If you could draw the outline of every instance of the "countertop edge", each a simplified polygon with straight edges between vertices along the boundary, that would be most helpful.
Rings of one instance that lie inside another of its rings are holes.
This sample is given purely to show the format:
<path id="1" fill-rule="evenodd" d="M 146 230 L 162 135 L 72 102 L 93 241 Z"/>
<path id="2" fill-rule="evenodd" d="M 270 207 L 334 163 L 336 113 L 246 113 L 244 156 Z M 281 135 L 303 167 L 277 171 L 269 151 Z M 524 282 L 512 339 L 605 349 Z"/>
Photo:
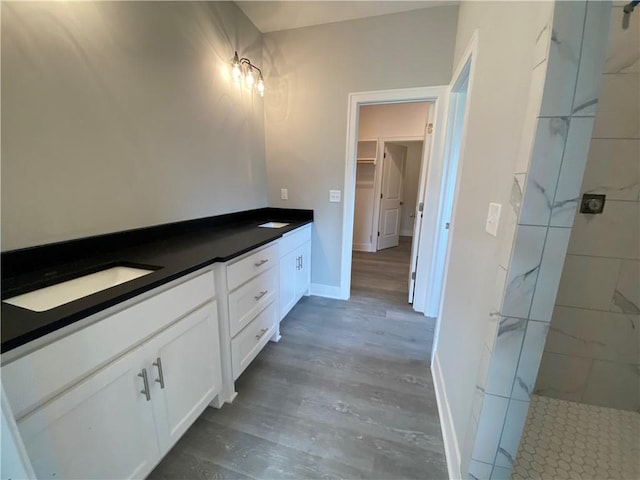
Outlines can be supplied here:
<path id="1" fill-rule="evenodd" d="M 118 289 L 121 285 L 102 291 L 62 306 L 67 306 L 83 300 L 83 306 L 67 314 L 55 314 L 55 308 L 46 312 L 34 312 L 2 302 L 2 309 L 3 322 L 22 321 L 19 317 L 23 317 L 41 320 L 46 317 L 53 317 L 51 321 L 45 321 L 31 329 L 1 341 L 0 350 L 2 354 L 27 344 L 75 323 L 174 281 L 180 278 L 217 263 L 225 263 L 245 254 L 250 251 L 278 240 L 288 233 L 309 224 L 313 223 L 313 213 L 306 219 L 288 219 L 286 214 L 292 210 L 286 210 L 278 217 L 278 221 L 289 220 L 291 225 L 277 230 L 258 229 L 255 233 L 261 239 L 256 241 L 250 241 L 231 253 L 213 255 L 201 261 L 185 264 L 166 273 L 159 278 L 151 278 L 144 282 L 144 277 L 134 280 L 135 284 L 125 288 Z M 196 237 L 200 235 L 204 236 L 203 231 L 194 231 L 185 235 Z M 224 229 L 219 233 L 220 241 L 224 241 Z M 247 227 L 246 236 L 252 233 L 251 227 Z M 139 247 L 144 246 L 143 242 L 132 246 Z M 276 216 L 276 212 L 272 212 L 271 216 Z M 263 217 L 256 221 L 263 221 Z"/>

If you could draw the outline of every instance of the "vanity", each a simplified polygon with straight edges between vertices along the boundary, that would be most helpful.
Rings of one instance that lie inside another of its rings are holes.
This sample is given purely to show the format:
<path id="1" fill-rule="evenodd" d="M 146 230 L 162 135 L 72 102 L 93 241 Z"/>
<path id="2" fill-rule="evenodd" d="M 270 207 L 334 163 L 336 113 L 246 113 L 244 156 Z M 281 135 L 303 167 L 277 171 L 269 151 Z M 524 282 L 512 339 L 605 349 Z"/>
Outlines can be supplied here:
<path id="1" fill-rule="evenodd" d="M 139 478 L 148 475 L 209 404 L 217 408 L 236 398 L 235 381 L 270 340 L 280 341 L 279 322 L 299 299 L 309 292 L 312 211 L 264 209 L 126 232 L 3 254 L 3 291 L 2 314 L 2 386 L 36 478 Z"/>

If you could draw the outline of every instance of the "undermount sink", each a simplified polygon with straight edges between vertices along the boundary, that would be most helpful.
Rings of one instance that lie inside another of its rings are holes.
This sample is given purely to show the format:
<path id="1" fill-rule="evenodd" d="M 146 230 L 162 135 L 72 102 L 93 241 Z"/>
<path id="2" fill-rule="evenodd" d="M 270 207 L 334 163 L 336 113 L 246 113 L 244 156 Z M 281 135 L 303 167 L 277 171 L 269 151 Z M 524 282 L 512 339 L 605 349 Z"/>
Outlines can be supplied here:
<path id="1" fill-rule="evenodd" d="M 289 225 L 289 223 L 273 222 L 269 222 L 259 225 L 259 227 L 266 228 L 275 228 L 275 229 L 284 227 Z"/>
<path id="2" fill-rule="evenodd" d="M 137 268 L 126 266 L 114 266 L 106 269 L 36 290 L 4 300 L 4 302 L 10 304 L 30 310 L 38 312 L 46 311 L 56 307 L 121 284 L 152 273 L 155 269 Z"/>

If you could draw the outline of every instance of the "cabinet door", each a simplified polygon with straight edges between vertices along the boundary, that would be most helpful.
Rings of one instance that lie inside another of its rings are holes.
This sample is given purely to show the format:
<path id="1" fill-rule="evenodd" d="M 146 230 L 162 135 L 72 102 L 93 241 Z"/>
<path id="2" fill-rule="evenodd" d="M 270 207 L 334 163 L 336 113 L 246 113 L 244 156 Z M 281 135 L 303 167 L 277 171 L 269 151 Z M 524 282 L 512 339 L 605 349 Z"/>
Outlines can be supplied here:
<path id="1" fill-rule="evenodd" d="M 310 286 L 311 251 L 311 250 L 311 243 L 307 242 L 295 251 L 299 259 L 299 267 L 295 272 L 296 281 L 295 282 L 295 300 L 296 302 L 309 290 Z"/>
<path id="2" fill-rule="evenodd" d="M 150 372 L 151 392 L 154 402 L 161 454 L 169 450 L 221 390 L 221 371 L 220 348 L 216 303 L 206 304 L 152 339 L 147 345 L 146 349 Z"/>
<path id="3" fill-rule="evenodd" d="M 140 478 L 148 474 L 160 458 L 153 408 L 152 404 L 141 391 L 145 388 L 143 378 L 139 377 L 144 365 L 143 351 L 138 348 L 104 367 L 67 391 L 21 419 L 18 426 L 37 478 L 57 479 Z"/>
<path id="4" fill-rule="evenodd" d="M 297 301 L 296 294 L 296 279 L 299 262 L 299 254 L 298 249 L 296 249 L 281 258 L 280 263 L 280 320 L 285 317 Z"/>

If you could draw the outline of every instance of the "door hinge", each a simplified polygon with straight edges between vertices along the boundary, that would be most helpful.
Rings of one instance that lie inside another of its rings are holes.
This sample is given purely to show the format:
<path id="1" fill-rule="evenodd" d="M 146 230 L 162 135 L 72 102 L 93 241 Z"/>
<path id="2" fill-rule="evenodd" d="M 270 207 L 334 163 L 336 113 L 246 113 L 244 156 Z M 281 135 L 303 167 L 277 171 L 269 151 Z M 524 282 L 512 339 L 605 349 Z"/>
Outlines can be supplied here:
<path id="1" fill-rule="evenodd" d="M 445 225 L 445 229 L 447 229 L 447 231 L 450 227 L 450 222 L 446 222 Z"/>
<path id="2" fill-rule="evenodd" d="M 420 202 L 418 206 L 418 210 L 419 212 L 423 212 L 424 208 L 424 203 L 422 202 Z"/>
<path id="3" fill-rule="evenodd" d="M 377 234 L 378 238 L 380 236 L 380 232 L 378 230 Z"/>
<path id="4" fill-rule="evenodd" d="M 380 196 L 381 200 L 383 198 L 383 194 L 381 192 Z"/>
<path id="5" fill-rule="evenodd" d="M 386 152 L 383 153 L 383 158 L 386 158 Z"/>
<path id="6" fill-rule="evenodd" d="M 411 279 L 414 280 L 416 279 L 416 272 L 412 272 L 411 275 Z"/>
<path id="7" fill-rule="evenodd" d="M 430 134 L 433 132 L 433 123 L 429 123 L 427 126 L 427 133 Z"/>

